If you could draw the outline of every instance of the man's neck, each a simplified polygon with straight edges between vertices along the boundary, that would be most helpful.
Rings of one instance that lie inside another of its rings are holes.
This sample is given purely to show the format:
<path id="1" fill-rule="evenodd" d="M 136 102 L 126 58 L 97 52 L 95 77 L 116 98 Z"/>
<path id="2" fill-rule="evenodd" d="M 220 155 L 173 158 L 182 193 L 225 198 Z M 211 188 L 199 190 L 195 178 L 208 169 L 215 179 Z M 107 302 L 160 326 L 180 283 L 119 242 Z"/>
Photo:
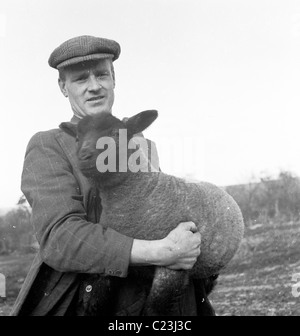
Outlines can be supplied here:
<path id="1" fill-rule="evenodd" d="M 81 118 L 77 117 L 79 116 L 74 115 L 73 116 L 70 121 L 75 124 L 77 124 Z"/>

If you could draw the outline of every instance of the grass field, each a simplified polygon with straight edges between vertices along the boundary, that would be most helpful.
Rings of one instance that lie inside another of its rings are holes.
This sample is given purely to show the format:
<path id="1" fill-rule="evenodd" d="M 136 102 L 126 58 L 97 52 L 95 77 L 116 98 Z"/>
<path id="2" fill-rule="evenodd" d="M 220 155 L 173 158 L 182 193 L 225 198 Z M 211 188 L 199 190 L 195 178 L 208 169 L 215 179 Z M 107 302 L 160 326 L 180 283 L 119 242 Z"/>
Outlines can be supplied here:
<path id="1" fill-rule="evenodd" d="M 299 284 L 298 291 L 300 295 L 300 223 L 286 223 L 284 224 L 272 224 L 256 225 L 246 230 L 244 239 L 238 252 L 226 269 L 220 275 L 218 284 L 210 297 L 218 315 L 237 316 L 300 316 L 300 296 L 295 297 L 292 293 L 292 287 L 297 285 L 296 278 Z M 7 283 L 6 294 L 7 298 L 4 300 L 0 298 L 0 316 L 8 315 L 24 280 L 34 256 L 33 254 L 21 256 L 13 255 L 0 257 L 0 273 L 5 274 Z"/>
<path id="2" fill-rule="evenodd" d="M 284 223 L 286 224 L 256 225 L 246 230 L 244 239 L 237 254 L 228 266 L 222 273 L 217 287 L 210 297 L 218 315 L 253 316 L 300 316 L 300 223 Z M 299 285 L 299 297 L 293 296 L 292 287 L 297 285 L 297 281 Z"/>

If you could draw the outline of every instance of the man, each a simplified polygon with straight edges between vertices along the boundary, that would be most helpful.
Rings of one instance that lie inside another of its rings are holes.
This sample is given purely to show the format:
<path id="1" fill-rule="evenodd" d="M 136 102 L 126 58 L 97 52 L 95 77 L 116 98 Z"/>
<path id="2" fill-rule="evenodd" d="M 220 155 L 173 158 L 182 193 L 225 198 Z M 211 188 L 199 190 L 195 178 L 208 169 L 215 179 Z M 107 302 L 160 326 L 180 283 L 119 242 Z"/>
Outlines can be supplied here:
<path id="1" fill-rule="evenodd" d="M 200 253 L 201 238 L 193 222 L 182 223 L 165 238 L 157 241 L 144 241 L 125 236 L 109 228 L 104 230 L 100 222 L 101 204 L 97 191 L 80 172 L 76 164 L 76 143 L 74 139 L 60 130 L 56 129 L 35 134 L 28 145 L 25 157 L 22 179 L 22 190 L 32 208 L 32 221 L 40 248 L 14 306 L 11 315 L 84 315 L 84 301 L 82 292 L 93 296 L 94 288 L 94 276 L 109 275 L 120 279 L 120 288 L 113 315 L 141 315 L 145 299 L 145 294 L 143 286 L 128 276 L 128 268 L 131 264 L 136 266 L 157 265 L 165 266 L 171 269 L 191 269 Z M 49 59 L 49 65 L 59 71 L 59 86 L 63 95 L 69 99 L 73 113 L 72 123 L 76 123 L 84 116 L 108 112 L 112 113 L 114 99 L 115 77 L 113 63 L 120 55 L 120 47 L 118 43 L 111 40 L 89 36 L 79 36 L 65 42 L 53 51 Z M 173 314 L 184 315 L 197 315 L 193 283 L 191 283 L 183 294 L 178 303 L 178 310 Z"/>

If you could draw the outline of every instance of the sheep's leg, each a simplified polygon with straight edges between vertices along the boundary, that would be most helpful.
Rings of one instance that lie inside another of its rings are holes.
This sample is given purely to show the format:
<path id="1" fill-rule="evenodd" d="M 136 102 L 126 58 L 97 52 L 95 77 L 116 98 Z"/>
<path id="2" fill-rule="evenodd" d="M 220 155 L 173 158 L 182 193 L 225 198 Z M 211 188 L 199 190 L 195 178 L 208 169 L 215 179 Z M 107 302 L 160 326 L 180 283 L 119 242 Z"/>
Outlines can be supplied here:
<path id="1" fill-rule="evenodd" d="M 172 314 L 172 306 L 176 303 L 183 291 L 189 280 L 189 274 L 185 271 L 181 271 L 171 270 L 164 267 L 157 267 L 154 276 L 152 286 L 150 290 L 144 310 L 144 315 L 151 316 L 166 316 Z"/>
<path id="2" fill-rule="evenodd" d="M 195 290 L 195 295 L 197 307 L 197 315 L 200 316 L 215 316 L 215 312 L 208 298 L 209 293 L 210 291 L 211 290 L 205 287 L 214 287 L 213 286 L 214 279 L 209 278 L 207 279 L 193 279 L 194 286 Z M 209 282 L 207 286 L 205 286 L 206 282 Z"/>

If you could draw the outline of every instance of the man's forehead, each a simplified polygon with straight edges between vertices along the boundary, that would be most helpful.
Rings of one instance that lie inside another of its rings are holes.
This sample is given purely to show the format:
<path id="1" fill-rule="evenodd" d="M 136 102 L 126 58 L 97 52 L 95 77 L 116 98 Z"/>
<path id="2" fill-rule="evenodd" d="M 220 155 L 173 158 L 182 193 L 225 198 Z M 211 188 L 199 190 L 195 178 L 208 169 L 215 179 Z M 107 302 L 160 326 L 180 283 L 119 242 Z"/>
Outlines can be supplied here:
<path id="1" fill-rule="evenodd" d="M 64 70 L 67 72 L 79 72 L 94 69 L 110 69 L 111 65 L 111 60 L 107 58 L 107 59 L 94 60 L 81 62 L 67 67 Z"/>

